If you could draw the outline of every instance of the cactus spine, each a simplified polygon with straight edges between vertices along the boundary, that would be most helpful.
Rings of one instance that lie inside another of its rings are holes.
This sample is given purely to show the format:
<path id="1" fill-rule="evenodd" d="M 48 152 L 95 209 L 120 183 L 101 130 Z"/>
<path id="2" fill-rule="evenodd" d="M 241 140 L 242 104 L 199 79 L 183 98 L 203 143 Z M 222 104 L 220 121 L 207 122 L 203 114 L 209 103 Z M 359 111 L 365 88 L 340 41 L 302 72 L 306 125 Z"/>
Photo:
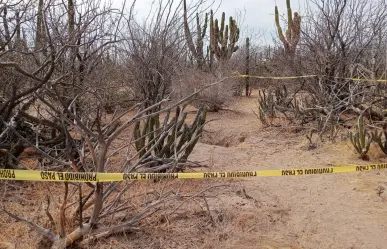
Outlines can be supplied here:
<path id="1" fill-rule="evenodd" d="M 292 17 L 292 10 L 290 4 L 290 0 L 286 0 L 287 9 L 288 25 L 285 36 L 284 35 L 280 24 L 279 17 L 278 7 L 276 5 L 275 8 L 275 23 L 277 28 L 278 34 L 278 35 L 284 46 L 285 51 L 287 54 L 294 55 L 296 50 L 296 47 L 300 39 L 301 19 L 301 18 L 297 12 L 294 12 L 294 17 Z"/>
<path id="2" fill-rule="evenodd" d="M 228 25 L 225 25 L 225 12 L 222 13 L 222 18 L 220 24 L 220 29 L 219 27 L 219 23 L 218 19 L 213 20 L 213 13 L 211 10 L 210 19 L 210 42 L 211 50 L 218 60 L 223 61 L 229 60 L 234 52 L 238 51 L 238 47 L 236 44 L 239 39 L 239 32 L 240 32 L 235 20 L 230 16 Z"/>
<path id="3" fill-rule="evenodd" d="M 191 52 L 197 63 L 198 68 L 202 69 L 203 65 L 205 64 L 204 51 L 203 46 L 204 48 L 204 38 L 206 34 L 207 27 L 208 21 L 208 15 L 206 12 L 203 27 L 201 26 L 200 21 L 199 15 L 200 14 L 196 13 L 196 25 L 197 29 L 196 42 L 196 48 L 195 46 L 191 32 L 189 28 L 188 21 L 188 17 L 186 5 L 186 0 L 184 0 L 183 4 L 184 10 L 184 25 L 185 39 L 186 37 L 188 47 Z"/>

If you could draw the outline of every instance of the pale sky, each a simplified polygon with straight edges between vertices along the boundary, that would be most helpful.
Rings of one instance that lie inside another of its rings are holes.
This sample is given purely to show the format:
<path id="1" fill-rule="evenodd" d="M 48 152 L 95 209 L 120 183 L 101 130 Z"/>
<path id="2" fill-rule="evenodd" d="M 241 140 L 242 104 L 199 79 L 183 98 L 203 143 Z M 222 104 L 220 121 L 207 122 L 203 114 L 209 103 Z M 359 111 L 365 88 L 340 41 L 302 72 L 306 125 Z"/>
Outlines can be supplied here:
<path id="1" fill-rule="evenodd" d="M 255 34 L 256 38 L 260 40 L 264 43 L 270 43 L 271 45 L 273 39 L 272 36 L 276 34 L 276 30 L 274 12 L 275 6 L 277 2 L 279 10 L 280 15 L 284 15 L 287 11 L 286 6 L 286 0 L 222 0 L 224 1 L 215 0 L 217 4 L 221 3 L 217 17 L 221 15 L 222 11 L 226 13 L 226 17 L 230 15 L 234 15 L 234 13 L 239 12 L 244 15 L 242 28 L 244 29 L 243 31 L 248 33 L 248 35 Z M 300 2 L 304 0 L 292 0 L 291 2 L 292 12 L 300 12 Z M 282 22 L 282 26 L 284 29 L 284 23 Z"/>
<path id="2" fill-rule="evenodd" d="M 226 13 L 227 20 L 231 14 L 234 18 L 236 14 L 243 16 L 242 20 L 236 20 L 239 21 L 243 21 L 241 29 L 242 33 L 242 36 L 246 36 L 247 33 L 250 37 L 253 33 L 253 38 L 260 40 L 264 44 L 272 44 L 272 35 L 276 32 L 274 20 L 274 8 L 277 1 L 280 15 L 283 15 L 286 11 L 286 0 L 214 0 L 213 10 L 219 6 L 214 18 L 220 18 L 222 11 Z M 135 9 L 137 13 L 137 17 L 143 16 L 145 17 L 149 12 L 152 2 L 158 2 L 158 0 L 137 0 Z M 292 0 L 291 3 L 293 12 L 300 10 L 300 0 Z M 112 0 L 115 5 L 123 2 L 123 0 Z M 187 0 L 187 5 L 190 6 L 190 3 L 199 1 L 197 0 Z M 130 6 L 133 0 L 127 0 L 127 5 Z M 210 0 L 205 0 L 208 2 L 213 2 Z M 175 0 L 177 3 L 181 0 Z"/>

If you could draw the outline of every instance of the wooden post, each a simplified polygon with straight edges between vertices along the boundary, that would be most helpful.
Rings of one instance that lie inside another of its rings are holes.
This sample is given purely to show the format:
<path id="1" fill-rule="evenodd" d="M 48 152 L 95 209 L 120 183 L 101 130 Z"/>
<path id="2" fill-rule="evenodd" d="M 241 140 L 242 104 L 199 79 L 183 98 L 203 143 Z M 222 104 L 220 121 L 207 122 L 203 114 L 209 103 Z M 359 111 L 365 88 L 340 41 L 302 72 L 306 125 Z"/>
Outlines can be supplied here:
<path id="1" fill-rule="evenodd" d="M 248 75 L 249 73 L 249 62 L 250 58 L 249 47 L 250 46 L 249 37 L 247 37 L 246 40 L 246 53 L 245 70 L 245 74 Z M 251 94 L 251 89 L 249 79 L 249 77 L 246 77 L 245 80 L 245 93 L 246 97 L 250 96 Z"/>

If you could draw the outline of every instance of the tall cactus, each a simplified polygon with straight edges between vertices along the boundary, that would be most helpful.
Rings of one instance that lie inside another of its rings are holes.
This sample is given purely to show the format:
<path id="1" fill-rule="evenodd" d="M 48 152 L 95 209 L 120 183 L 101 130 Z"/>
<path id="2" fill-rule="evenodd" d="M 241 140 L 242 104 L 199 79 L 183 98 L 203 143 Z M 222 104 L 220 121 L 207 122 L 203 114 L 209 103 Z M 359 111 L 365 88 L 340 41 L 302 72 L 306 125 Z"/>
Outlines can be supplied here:
<path id="1" fill-rule="evenodd" d="M 73 39 L 74 35 L 75 23 L 75 9 L 73 0 L 68 0 L 68 31 L 69 39 L 71 44 L 74 43 Z"/>
<path id="2" fill-rule="evenodd" d="M 9 49 L 11 50 L 12 49 L 11 36 L 9 28 L 7 14 L 8 10 L 6 4 L 2 9 L 2 15 L 4 30 L 4 34 L 5 42 L 3 43 L 7 44 L 8 48 Z"/>
<path id="3" fill-rule="evenodd" d="M 208 65 L 211 70 L 213 62 L 214 56 L 214 55 L 212 51 L 210 46 L 207 46 L 206 59 Z"/>
<path id="4" fill-rule="evenodd" d="M 219 26 L 219 22 L 217 18 L 214 22 L 213 13 L 211 9 L 210 22 L 210 42 L 211 50 L 218 60 L 222 61 L 229 60 L 234 52 L 238 51 L 238 47 L 236 44 L 239 39 L 239 32 L 240 32 L 235 19 L 230 16 L 228 25 L 225 25 L 225 12 L 222 13 L 222 18 L 220 24 L 220 29 Z"/>
<path id="5" fill-rule="evenodd" d="M 292 17 L 292 10 L 290 4 L 290 0 L 286 0 L 287 10 L 288 23 L 286 24 L 288 25 L 285 36 L 284 35 L 280 24 L 279 17 L 278 7 L 276 5 L 275 8 L 275 22 L 280 40 L 281 40 L 284 45 L 285 51 L 287 54 L 294 55 L 296 50 L 296 47 L 300 39 L 301 23 L 301 19 L 300 15 L 296 12 L 294 12 L 294 17 Z"/>
<path id="6" fill-rule="evenodd" d="M 191 52 L 197 63 L 198 68 L 202 68 L 205 63 L 204 52 L 204 48 L 203 50 L 204 44 L 204 36 L 205 38 L 208 22 L 208 15 L 206 12 L 203 27 L 201 26 L 200 21 L 199 15 L 200 14 L 196 13 L 196 25 L 197 29 L 196 40 L 196 48 L 195 46 L 191 32 L 189 28 L 188 21 L 188 15 L 186 5 L 186 0 L 184 0 L 183 4 L 184 10 L 184 25 L 185 39 L 186 37 L 188 47 Z"/>
<path id="7" fill-rule="evenodd" d="M 46 31 L 45 33 L 44 14 L 44 2 L 43 0 L 39 0 L 38 5 L 37 22 L 35 40 L 35 50 L 39 50 L 43 48 L 44 46 L 44 42 Z"/>
<path id="8" fill-rule="evenodd" d="M 19 11 L 16 11 L 15 13 L 16 25 L 15 30 L 16 32 L 15 45 L 14 45 L 16 49 L 22 51 L 26 51 L 28 50 L 27 45 L 27 41 L 24 31 L 23 34 L 23 38 L 22 38 L 21 19 Z"/>

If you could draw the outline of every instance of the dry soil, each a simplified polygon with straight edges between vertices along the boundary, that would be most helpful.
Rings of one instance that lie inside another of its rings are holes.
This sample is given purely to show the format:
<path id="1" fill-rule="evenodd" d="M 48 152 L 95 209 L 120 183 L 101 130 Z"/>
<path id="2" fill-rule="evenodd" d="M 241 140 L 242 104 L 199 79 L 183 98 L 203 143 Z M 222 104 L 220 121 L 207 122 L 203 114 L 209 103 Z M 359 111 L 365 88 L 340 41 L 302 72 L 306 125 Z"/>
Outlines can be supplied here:
<path id="1" fill-rule="evenodd" d="M 194 211 L 187 208 L 187 213 L 183 212 L 158 226 L 145 227 L 143 231 L 137 233 L 108 238 L 89 246 L 89 248 L 203 248 L 222 249 L 235 248 L 248 249 L 252 248 L 267 249 L 275 248 L 310 249 L 314 248 L 373 249 L 387 248 L 387 194 L 383 192 L 387 181 L 387 171 L 374 172 L 348 173 L 339 174 L 279 177 L 265 177 L 235 180 L 206 180 L 206 185 L 226 184 L 230 186 L 221 190 L 213 192 L 214 198 L 208 198 L 208 207 Z M 279 169 L 334 166 L 349 164 L 364 164 L 357 156 L 346 139 L 339 139 L 335 142 L 317 143 L 317 148 L 310 150 L 306 139 L 302 132 L 296 133 L 294 129 L 280 128 L 263 128 L 253 112 L 256 108 L 256 95 L 249 98 L 242 98 L 225 110 L 207 115 L 212 121 L 206 126 L 204 136 L 189 159 L 206 163 L 214 171 Z M 0 219 L 0 248 L 31 248 L 25 244 L 36 235 L 22 224 L 18 225 L 2 215 Z M 374 151 L 371 158 L 373 162 L 387 161 Z M 191 188 L 204 183 L 199 180 L 186 183 Z M 33 198 L 20 195 L 23 201 Z M 37 209 L 24 207 L 27 212 Z M 208 210 L 213 220 L 209 219 Z"/>

